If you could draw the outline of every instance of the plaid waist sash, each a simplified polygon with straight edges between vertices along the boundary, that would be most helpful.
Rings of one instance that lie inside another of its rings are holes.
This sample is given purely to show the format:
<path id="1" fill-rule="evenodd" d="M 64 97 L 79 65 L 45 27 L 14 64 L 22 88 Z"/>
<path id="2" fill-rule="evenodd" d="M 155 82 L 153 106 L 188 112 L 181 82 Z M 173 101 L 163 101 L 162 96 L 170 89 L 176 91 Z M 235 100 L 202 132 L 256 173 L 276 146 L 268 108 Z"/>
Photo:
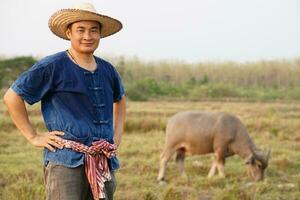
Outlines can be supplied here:
<path id="1" fill-rule="evenodd" d="M 99 200 L 99 198 L 105 198 L 104 187 L 104 182 L 111 180 L 111 177 L 109 168 L 107 158 L 110 158 L 115 155 L 115 149 L 116 151 L 115 145 L 110 143 L 103 139 L 100 140 L 92 143 L 93 144 L 89 147 L 81 143 L 69 140 L 63 140 L 61 141 L 65 148 L 69 148 L 75 151 L 80 152 L 85 154 L 85 171 L 88 181 L 90 185 L 93 196 L 95 200 Z"/>

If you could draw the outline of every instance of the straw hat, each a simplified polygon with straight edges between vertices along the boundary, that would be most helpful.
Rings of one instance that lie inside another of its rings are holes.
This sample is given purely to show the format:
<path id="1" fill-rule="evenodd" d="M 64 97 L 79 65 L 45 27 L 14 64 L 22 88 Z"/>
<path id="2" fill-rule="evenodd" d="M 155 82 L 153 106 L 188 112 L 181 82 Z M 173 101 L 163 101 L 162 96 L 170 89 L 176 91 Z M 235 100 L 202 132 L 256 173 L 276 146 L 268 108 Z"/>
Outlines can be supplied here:
<path id="1" fill-rule="evenodd" d="M 67 27 L 72 23 L 86 20 L 99 22 L 101 24 L 101 28 L 100 37 L 103 38 L 111 35 L 121 30 L 122 26 L 121 22 L 113 18 L 97 13 L 97 12 L 93 5 L 89 3 L 82 3 L 76 5 L 72 8 L 66 9 L 62 9 L 54 13 L 50 18 L 48 24 L 49 27 L 52 32 L 59 37 L 65 39 L 65 40 L 69 40 L 66 34 Z"/>

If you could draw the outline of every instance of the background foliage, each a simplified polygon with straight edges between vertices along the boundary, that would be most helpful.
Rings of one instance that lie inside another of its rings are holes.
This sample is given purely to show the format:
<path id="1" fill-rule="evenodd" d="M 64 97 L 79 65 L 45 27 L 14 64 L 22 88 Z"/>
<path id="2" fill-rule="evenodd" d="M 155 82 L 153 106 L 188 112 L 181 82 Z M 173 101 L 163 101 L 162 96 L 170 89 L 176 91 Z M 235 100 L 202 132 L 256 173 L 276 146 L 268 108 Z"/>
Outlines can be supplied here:
<path id="1" fill-rule="evenodd" d="M 240 63 L 231 62 L 215 63 L 211 62 L 190 64 L 189 63 L 169 61 L 144 62 L 136 58 L 113 57 L 107 59 L 111 61 L 117 68 L 126 86 L 127 95 L 130 100 L 138 101 L 159 100 L 190 100 L 194 101 L 212 99 L 224 100 L 233 99 L 252 101 L 285 100 L 300 100 L 300 59 L 290 60 L 282 60 L 264 61 Z M 17 58 L 5 59 L 0 60 L 0 88 L 7 88 L 16 78 L 21 72 L 33 65 L 37 61 L 32 57 L 15 57 Z"/>

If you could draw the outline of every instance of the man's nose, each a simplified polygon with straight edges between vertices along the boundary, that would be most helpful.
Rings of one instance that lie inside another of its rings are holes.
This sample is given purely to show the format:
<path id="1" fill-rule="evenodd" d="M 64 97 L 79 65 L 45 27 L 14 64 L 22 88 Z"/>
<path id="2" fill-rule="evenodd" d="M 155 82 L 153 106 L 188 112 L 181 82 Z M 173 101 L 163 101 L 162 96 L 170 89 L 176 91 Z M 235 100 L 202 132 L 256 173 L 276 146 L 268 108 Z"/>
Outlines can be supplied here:
<path id="1" fill-rule="evenodd" d="M 88 40 L 92 39 L 91 38 L 91 33 L 89 31 L 85 31 L 83 39 Z"/>

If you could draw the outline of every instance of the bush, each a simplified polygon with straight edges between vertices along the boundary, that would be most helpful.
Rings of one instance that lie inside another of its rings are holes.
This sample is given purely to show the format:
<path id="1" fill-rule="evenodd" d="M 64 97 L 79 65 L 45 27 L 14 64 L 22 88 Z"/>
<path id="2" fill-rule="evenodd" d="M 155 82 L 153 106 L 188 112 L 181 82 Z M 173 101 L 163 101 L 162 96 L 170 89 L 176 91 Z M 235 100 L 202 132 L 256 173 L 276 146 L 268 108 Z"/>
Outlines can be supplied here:
<path id="1" fill-rule="evenodd" d="M 184 88 L 180 86 L 176 86 L 176 85 L 165 82 L 159 82 L 152 78 L 143 78 L 132 83 L 128 83 L 126 86 L 127 95 L 130 100 L 137 101 L 147 101 L 145 100 L 161 97 L 176 97 L 181 96 L 188 92 L 184 92 Z"/>
<path id="2" fill-rule="evenodd" d="M 0 88 L 7 87 L 24 71 L 31 67 L 36 61 L 33 57 L 16 57 L 16 58 L 1 60 L 0 61 Z"/>

